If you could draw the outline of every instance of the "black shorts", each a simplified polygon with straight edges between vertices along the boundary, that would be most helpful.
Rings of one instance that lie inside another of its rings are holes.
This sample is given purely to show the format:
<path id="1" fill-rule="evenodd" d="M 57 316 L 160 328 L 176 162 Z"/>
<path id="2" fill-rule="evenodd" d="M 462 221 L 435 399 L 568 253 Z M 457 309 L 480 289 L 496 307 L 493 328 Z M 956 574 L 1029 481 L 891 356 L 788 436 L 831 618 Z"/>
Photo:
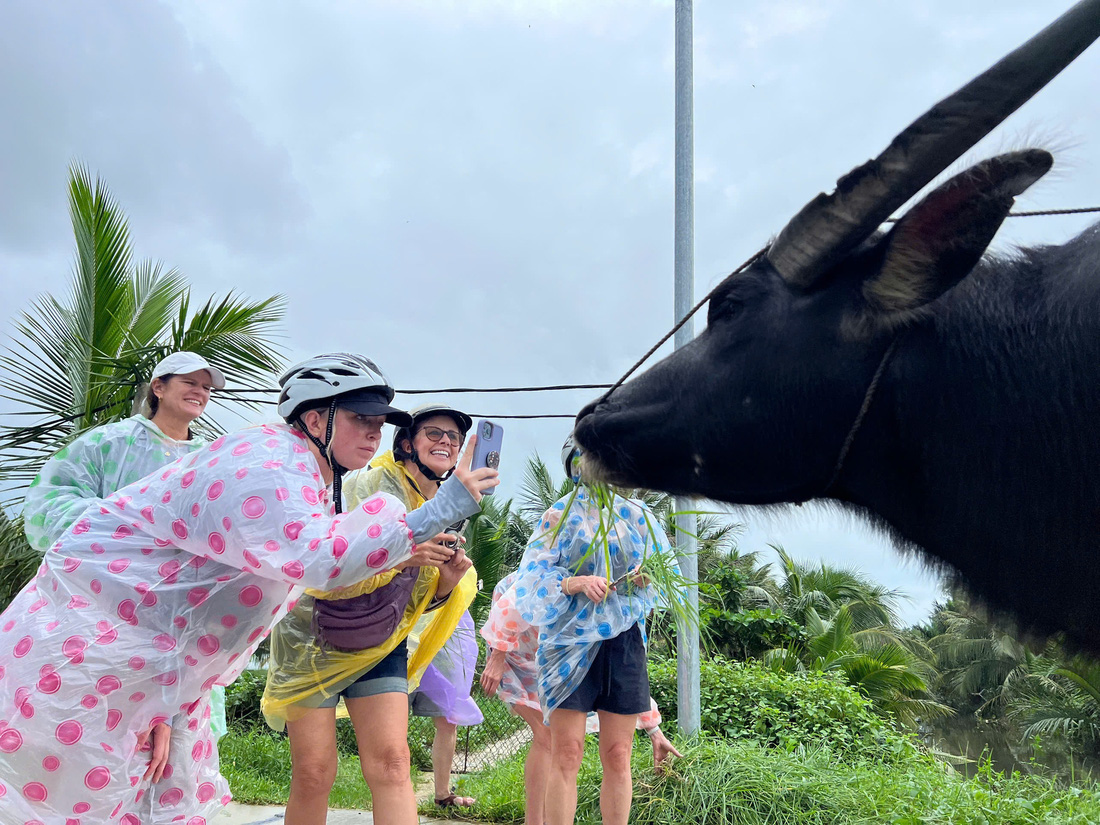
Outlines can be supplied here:
<path id="1" fill-rule="evenodd" d="M 587 674 L 575 691 L 562 701 L 560 708 L 585 712 L 602 711 L 624 715 L 639 714 L 650 710 L 650 688 L 646 663 L 646 653 L 639 626 L 636 624 L 619 636 L 603 641 Z"/>

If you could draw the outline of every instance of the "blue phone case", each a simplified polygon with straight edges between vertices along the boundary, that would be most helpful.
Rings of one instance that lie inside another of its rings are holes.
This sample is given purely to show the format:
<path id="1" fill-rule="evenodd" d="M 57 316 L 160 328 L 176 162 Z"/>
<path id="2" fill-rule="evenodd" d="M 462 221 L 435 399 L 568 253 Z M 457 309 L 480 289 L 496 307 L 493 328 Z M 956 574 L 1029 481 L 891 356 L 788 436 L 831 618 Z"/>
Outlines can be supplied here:
<path id="1" fill-rule="evenodd" d="M 484 467 L 499 469 L 500 453 L 503 435 L 503 428 L 494 422 L 487 420 L 483 420 L 478 423 L 475 431 L 477 439 L 472 460 L 471 469 L 478 469 Z M 494 489 L 485 491 L 484 495 L 493 495 Z"/>

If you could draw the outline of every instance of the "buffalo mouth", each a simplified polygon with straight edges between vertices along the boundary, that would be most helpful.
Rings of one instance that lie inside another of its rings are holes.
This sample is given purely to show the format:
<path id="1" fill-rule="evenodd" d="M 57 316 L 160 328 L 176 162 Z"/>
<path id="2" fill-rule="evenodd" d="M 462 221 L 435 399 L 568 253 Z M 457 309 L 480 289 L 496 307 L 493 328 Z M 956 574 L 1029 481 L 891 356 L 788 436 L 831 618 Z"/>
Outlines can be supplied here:
<path id="1" fill-rule="evenodd" d="M 651 418 L 634 408 L 626 409 L 614 401 L 597 401 L 589 404 L 578 413 L 574 427 L 574 437 L 582 452 L 580 468 L 585 480 L 606 483 L 621 487 L 648 487 L 646 475 L 635 456 L 646 456 L 649 450 L 660 449 L 661 438 L 658 432 L 646 435 L 652 427 L 647 421 L 660 421 L 660 418 Z"/>

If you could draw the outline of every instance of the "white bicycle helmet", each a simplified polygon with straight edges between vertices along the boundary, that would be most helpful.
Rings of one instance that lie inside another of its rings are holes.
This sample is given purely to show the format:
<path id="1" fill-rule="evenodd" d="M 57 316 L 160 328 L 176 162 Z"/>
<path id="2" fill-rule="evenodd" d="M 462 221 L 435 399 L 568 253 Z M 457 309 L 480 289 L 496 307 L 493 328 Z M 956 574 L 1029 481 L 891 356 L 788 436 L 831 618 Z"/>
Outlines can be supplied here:
<path id="1" fill-rule="evenodd" d="M 580 483 L 580 473 L 576 463 L 582 452 L 576 444 L 572 433 L 570 433 L 563 445 L 561 456 L 562 464 L 567 477 L 575 483 Z"/>
<path id="2" fill-rule="evenodd" d="M 351 353 L 328 353 L 306 360 L 290 368 L 279 378 L 280 390 L 277 411 L 290 425 L 300 420 L 301 414 L 310 409 L 328 407 L 327 425 L 323 441 L 310 433 L 307 428 L 299 423 L 301 431 L 318 449 L 333 471 L 333 500 L 338 513 L 342 508 L 341 483 L 346 469 L 337 462 L 331 451 L 336 409 L 341 406 L 361 415 L 384 415 L 388 422 L 400 427 L 411 424 L 412 418 L 406 413 L 389 405 L 396 393 L 388 380 L 374 362 L 364 356 Z"/>
<path id="3" fill-rule="evenodd" d="M 369 358 L 355 353 L 328 353 L 313 357 L 291 367 L 279 378 L 280 390 L 277 409 L 280 416 L 288 422 L 292 421 L 305 409 L 327 406 L 335 398 L 356 393 L 364 400 L 347 405 L 356 407 L 355 411 L 365 414 L 386 415 L 388 423 L 406 427 L 412 421 L 407 414 L 389 405 L 395 394 L 393 387 L 378 366 Z M 362 409 L 370 400 L 376 401 L 372 409 Z M 369 399 L 372 392 L 378 398 Z"/>

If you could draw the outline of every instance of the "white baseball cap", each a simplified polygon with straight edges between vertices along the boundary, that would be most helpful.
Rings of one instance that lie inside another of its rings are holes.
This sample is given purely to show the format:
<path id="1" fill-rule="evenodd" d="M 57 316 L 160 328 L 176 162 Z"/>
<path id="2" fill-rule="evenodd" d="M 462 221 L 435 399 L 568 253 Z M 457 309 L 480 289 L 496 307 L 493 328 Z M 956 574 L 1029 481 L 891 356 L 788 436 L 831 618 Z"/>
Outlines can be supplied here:
<path id="1" fill-rule="evenodd" d="M 211 384 L 218 389 L 223 389 L 226 384 L 225 377 L 221 370 L 209 364 L 202 356 L 190 351 L 179 351 L 170 354 L 158 363 L 150 376 L 150 380 L 163 377 L 167 375 L 186 374 L 200 370 L 205 370 L 211 375 Z"/>

